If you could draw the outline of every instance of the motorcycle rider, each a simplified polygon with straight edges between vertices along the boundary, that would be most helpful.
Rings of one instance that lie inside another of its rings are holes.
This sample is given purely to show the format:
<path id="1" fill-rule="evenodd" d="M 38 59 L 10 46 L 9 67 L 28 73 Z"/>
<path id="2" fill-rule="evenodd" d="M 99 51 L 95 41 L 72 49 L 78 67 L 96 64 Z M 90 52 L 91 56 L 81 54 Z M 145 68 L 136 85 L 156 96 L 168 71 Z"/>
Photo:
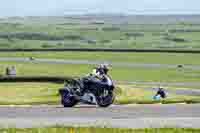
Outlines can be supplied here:
<path id="1" fill-rule="evenodd" d="M 102 76 L 107 75 L 107 74 L 109 70 L 109 68 L 107 64 L 102 64 L 100 65 L 94 69 L 93 70 L 91 74 L 89 75 L 92 76 L 96 76 L 98 78 L 102 78 Z"/>
<path id="2" fill-rule="evenodd" d="M 158 95 L 160 98 L 164 98 L 163 99 L 167 97 L 166 93 L 164 89 L 164 88 L 159 87 L 154 97 L 154 99 L 157 99 Z"/>
<path id="3" fill-rule="evenodd" d="M 79 92 L 80 90 L 80 95 L 83 95 L 85 90 L 84 84 L 93 84 L 95 88 L 101 88 L 108 87 L 108 84 L 104 82 L 106 82 L 106 76 L 108 76 L 107 73 L 108 75 L 109 68 L 107 64 L 102 64 L 100 65 L 94 69 L 93 69 L 92 73 L 91 73 L 85 77 L 81 79 L 80 80 L 80 85 L 81 83 L 80 87 L 81 85 Z"/>
<path id="4" fill-rule="evenodd" d="M 76 79 L 67 80 L 66 82 L 66 86 L 63 88 L 59 90 L 59 92 L 61 95 L 61 102 L 64 107 L 71 107 L 75 106 L 78 102 L 81 102 L 89 104 L 93 104 L 97 105 L 101 107 L 107 107 L 113 103 L 114 101 L 114 91 L 115 87 L 113 82 L 112 81 L 111 77 L 108 76 L 108 73 L 109 69 L 107 65 L 104 64 L 99 66 L 93 70 L 93 72 L 86 76 L 82 78 Z"/>

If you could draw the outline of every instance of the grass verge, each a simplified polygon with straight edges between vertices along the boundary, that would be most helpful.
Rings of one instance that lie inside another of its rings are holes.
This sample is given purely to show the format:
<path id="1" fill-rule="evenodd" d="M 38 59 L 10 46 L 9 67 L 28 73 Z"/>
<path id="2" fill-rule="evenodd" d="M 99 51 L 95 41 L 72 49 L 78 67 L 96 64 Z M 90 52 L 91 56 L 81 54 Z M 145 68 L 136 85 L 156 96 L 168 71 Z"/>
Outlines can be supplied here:
<path id="1" fill-rule="evenodd" d="M 166 99 L 158 100 L 153 100 L 153 96 L 155 95 L 156 91 L 142 87 L 127 85 L 119 85 L 116 90 L 115 93 L 116 93 L 116 97 L 115 104 L 159 104 L 157 103 L 164 104 L 168 104 L 181 103 L 192 104 L 196 103 L 200 103 L 200 98 L 197 96 L 188 96 L 182 95 L 168 94 L 167 98 Z M 173 89 L 175 89 L 174 87 Z"/>
<path id="2" fill-rule="evenodd" d="M 111 128 L 101 127 L 103 128 L 91 127 L 86 127 L 82 128 L 82 127 L 77 128 L 69 127 L 50 127 L 48 128 L 39 128 L 21 129 L 12 128 L 6 129 L 0 129 L 0 132 L 7 133 L 199 133 L 200 131 L 200 129 L 193 129 L 187 128 L 189 129 L 181 128 L 160 128 L 156 129 L 152 128 L 148 129 L 127 129 Z"/>

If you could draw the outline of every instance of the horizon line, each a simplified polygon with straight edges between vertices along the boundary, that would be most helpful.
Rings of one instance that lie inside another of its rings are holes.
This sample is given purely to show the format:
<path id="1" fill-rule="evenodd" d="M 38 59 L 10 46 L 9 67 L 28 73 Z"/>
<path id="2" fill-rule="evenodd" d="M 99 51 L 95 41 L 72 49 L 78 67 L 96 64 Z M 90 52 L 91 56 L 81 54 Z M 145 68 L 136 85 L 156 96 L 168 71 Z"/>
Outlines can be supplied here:
<path id="1" fill-rule="evenodd" d="M 106 15 L 121 16 L 199 16 L 200 14 L 200 13 L 160 13 L 162 14 L 154 13 L 67 13 L 69 14 L 55 15 L 12 15 L 4 16 L 0 16 L 1 19 L 6 18 L 13 18 L 17 17 L 21 18 L 30 17 L 59 17 L 74 16 L 80 16 L 95 15 L 99 16 L 102 15 Z"/>

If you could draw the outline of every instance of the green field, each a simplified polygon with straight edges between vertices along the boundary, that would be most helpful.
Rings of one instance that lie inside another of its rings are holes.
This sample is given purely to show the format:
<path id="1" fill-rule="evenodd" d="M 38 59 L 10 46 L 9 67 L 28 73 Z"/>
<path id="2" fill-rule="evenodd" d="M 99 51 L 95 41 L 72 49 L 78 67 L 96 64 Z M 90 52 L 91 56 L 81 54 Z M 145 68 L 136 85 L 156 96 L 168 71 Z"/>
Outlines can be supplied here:
<path id="1" fill-rule="evenodd" d="M 169 128 L 151 129 L 126 129 L 108 128 L 105 127 L 103 128 L 88 127 L 82 128 L 64 127 L 51 127 L 47 128 L 40 128 L 22 129 L 17 129 L 13 128 L 7 129 L 0 129 L 1 132 L 6 133 L 41 133 L 199 133 L 200 131 L 199 129 L 192 129 L 174 128 Z"/>
<path id="2" fill-rule="evenodd" d="M 57 21 L 53 18 L 45 22 L 40 21 L 40 18 L 33 20 L 27 18 L 24 20 L 22 19 L 21 21 L 9 20 L 0 21 L 0 48 L 156 48 L 163 49 L 167 48 L 182 49 L 200 49 L 199 41 L 200 29 L 200 25 L 188 23 L 162 24 L 130 24 L 114 24 L 106 23 L 102 24 L 88 23 L 76 23 L 72 22 L 68 19 L 63 18 L 62 21 Z"/>
<path id="3" fill-rule="evenodd" d="M 58 89 L 64 86 L 62 84 L 44 83 L 1 83 L 0 90 L 1 95 L 0 98 L 0 103 L 1 105 L 16 104 L 38 104 L 59 104 L 59 100 L 60 98 L 58 93 Z"/>
<path id="4" fill-rule="evenodd" d="M 199 82 L 199 74 L 200 70 L 183 69 L 175 68 L 148 68 L 150 69 L 144 68 L 135 68 L 117 67 L 113 67 L 110 73 L 114 80 L 121 81 L 133 81 L 154 82 Z M 26 63 L 6 62 L 1 62 L 0 67 L 0 74 L 3 75 L 5 74 L 5 68 L 8 66 L 12 66 L 12 65 L 16 66 L 18 76 L 73 76 L 77 76 L 79 77 L 84 76 L 92 71 L 92 69 L 96 66 L 92 65 L 79 65 L 59 64 L 48 64 L 30 63 Z"/>
<path id="5" fill-rule="evenodd" d="M 146 81 L 163 82 L 198 82 L 199 78 L 199 74 L 200 70 L 198 69 L 194 69 L 184 68 L 184 65 L 199 65 L 200 54 L 184 54 L 176 53 L 178 54 L 164 53 L 127 53 L 97 52 L 20 52 L 12 53 L 0 53 L 0 57 L 18 57 L 27 58 L 32 57 L 36 59 L 36 60 L 40 58 L 45 59 L 55 59 L 78 60 L 84 60 L 105 62 L 106 61 L 114 63 L 121 63 L 146 64 L 161 64 L 165 66 L 159 68 L 155 67 L 156 68 L 140 67 L 128 67 L 124 66 L 122 67 L 116 66 L 112 66 L 111 74 L 114 80 L 129 81 L 143 81 L 148 82 Z M 59 64 L 50 64 L 28 63 L 6 62 L 1 62 L 0 67 L 0 74 L 4 75 L 6 66 L 14 65 L 17 67 L 18 75 L 39 75 L 60 76 L 83 76 L 90 72 L 95 65 L 81 65 Z M 174 68 L 168 68 L 164 65 L 175 65 Z M 175 67 L 179 65 L 183 65 L 183 68 Z"/>

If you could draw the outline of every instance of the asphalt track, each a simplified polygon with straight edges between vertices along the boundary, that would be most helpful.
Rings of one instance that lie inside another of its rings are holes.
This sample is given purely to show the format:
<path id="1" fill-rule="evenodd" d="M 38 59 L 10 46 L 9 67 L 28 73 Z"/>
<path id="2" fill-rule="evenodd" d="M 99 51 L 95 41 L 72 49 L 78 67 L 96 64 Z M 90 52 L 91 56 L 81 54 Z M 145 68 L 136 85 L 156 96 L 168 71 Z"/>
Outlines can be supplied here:
<path id="1" fill-rule="evenodd" d="M 103 63 L 110 64 L 112 66 L 119 67 L 136 68 L 170 68 L 179 68 L 177 67 L 181 64 L 174 65 L 173 63 L 172 65 L 166 64 L 154 64 L 156 63 L 148 64 L 139 63 L 121 62 L 116 62 L 106 61 L 98 60 L 94 61 L 90 60 L 73 60 L 67 59 L 69 60 L 59 59 L 35 59 L 31 60 L 30 58 L 23 58 L 5 57 L 0 57 L 0 61 L 6 61 L 23 62 L 27 62 L 40 63 L 57 64 L 79 64 L 94 65 L 98 65 Z M 200 70 L 200 66 L 196 65 L 183 65 L 184 69 Z"/>
<path id="2" fill-rule="evenodd" d="M 95 106 L 83 105 L 78 105 L 74 108 L 64 108 L 60 106 L 46 106 L 20 107 L 0 107 L 0 126 L 5 128 L 6 127 L 29 128 L 32 127 L 39 127 L 60 125 L 69 126 L 105 126 L 109 127 L 130 128 L 156 128 L 169 127 L 200 128 L 200 105 L 198 104 L 188 105 L 184 104 L 170 105 L 162 105 L 157 104 L 153 105 L 132 105 L 126 106 L 114 105 L 110 107 L 106 108 L 99 108 Z"/>

